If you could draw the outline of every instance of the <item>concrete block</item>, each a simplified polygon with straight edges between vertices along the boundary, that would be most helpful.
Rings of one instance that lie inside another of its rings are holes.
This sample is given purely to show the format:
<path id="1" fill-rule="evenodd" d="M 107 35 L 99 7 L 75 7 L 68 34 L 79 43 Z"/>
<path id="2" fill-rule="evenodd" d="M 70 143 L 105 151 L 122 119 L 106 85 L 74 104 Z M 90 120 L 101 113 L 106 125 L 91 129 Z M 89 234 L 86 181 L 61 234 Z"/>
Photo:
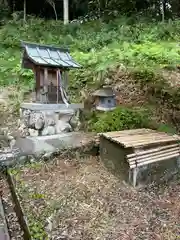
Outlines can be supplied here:
<path id="1" fill-rule="evenodd" d="M 31 137 L 29 136 L 25 138 L 20 138 L 16 140 L 16 144 L 15 147 L 20 149 L 24 154 L 29 155 L 39 155 L 50 152 L 54 153 L 61 150 L 66 149 L 70 149 L 74 148 L 81 147 L 86 140 L 88 139 L 88 140 L 92 139 L 92 134 L 88 135 L 80 132 L 70 132 L 68 133 L 63 133 L 49 136 L 45 136 Z"/>

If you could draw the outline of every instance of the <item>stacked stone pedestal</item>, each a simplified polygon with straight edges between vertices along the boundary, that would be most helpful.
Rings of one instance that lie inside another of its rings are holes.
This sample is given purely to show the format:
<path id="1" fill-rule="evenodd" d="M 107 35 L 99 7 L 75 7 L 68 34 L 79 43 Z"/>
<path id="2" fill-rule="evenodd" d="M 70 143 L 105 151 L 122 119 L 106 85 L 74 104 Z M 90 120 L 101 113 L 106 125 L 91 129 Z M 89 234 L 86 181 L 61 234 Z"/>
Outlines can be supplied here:
<path id="1" fill-rule="evenodd" d="M 68 107 L 64 104 L 45 104 L 27 103 L 23 103 L 20 110 L 19 131 L 21 137 L 32 136 L 30 137 L 45 136 L 52 135 L 69 132 L 77 131 L 80 124 L 79 115 L 79 111 L 83 106 L 80 104 L 70 104 Z"/>

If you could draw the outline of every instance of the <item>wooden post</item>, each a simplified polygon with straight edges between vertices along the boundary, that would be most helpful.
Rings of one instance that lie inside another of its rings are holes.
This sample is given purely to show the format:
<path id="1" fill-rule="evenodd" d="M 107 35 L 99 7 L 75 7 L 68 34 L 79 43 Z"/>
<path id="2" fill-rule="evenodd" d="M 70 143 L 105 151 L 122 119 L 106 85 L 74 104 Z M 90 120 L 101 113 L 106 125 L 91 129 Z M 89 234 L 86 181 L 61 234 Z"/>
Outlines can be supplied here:
<path id="1" fill-rule="evenodd" d="M 44 90 L 45 102 L 48 103 L 48 69 L 46 68 L 44 68 Z"/>
<path id="2" fill-rule="evenodd" d="M 68 75 L 67 71 L 64 71 L 64 85 L 66 92 L 68 89 Z"/>
<path id="3" fill-rule="evenodd" d="M 35 79 L 35 99 L 36 97 L 35 101 L 38 102 L 40 101 L 40 86 L 41 88 L 40 83 L 40 68 L 35 66 L 33 66 L 33 70 Z"/>
<path id="4" fill-rule="evenodd" d="M 133 168 L 133 185 L 135 188 L 137 184 L 137 180 L 139 172 L 139 167 L 137 167 L 137 164 L 135 168 Z M 135 149 L 134 152 L 136 154 L 141 150 L 139 149 Z"/>
<path id="5" fill-rule="evenodd" d="M 137 181 L 138 169 L 136 166 L 133 170 L 133 187 L 136 187 Z"/>
<path id="6" fill-rule="evenodd" d="M 131 185 L 132 173 L 131 169 L 129 169 L 129 170 L 129 182 Z"/>
<path id="7" fill-rule="evenodd" d="M 56 70 L 56 74 L 57 84 L 57 105 L 59 102 L 59 70 Z"/>

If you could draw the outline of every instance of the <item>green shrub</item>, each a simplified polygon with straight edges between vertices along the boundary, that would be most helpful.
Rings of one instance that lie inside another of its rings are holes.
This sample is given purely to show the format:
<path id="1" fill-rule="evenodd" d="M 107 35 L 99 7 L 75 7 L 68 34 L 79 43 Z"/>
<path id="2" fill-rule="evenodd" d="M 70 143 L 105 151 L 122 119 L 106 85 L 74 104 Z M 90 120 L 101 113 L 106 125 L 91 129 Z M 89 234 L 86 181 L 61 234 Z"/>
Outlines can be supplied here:
<path id="1" fill-rule="evenodd" d="M 101 113 L 97 113 L 92 120 L 90 120 L 89 124 L 89 128 L 91 131 L 100 132 L 116 131 L 128 129 L 144 128 L 148 128 L 150 125 L 151 120 L 150 117 L 149 113 L 145 110 L 139 109 L 125 108 L 119 107 L 114 110 L 109 112 Z"/>

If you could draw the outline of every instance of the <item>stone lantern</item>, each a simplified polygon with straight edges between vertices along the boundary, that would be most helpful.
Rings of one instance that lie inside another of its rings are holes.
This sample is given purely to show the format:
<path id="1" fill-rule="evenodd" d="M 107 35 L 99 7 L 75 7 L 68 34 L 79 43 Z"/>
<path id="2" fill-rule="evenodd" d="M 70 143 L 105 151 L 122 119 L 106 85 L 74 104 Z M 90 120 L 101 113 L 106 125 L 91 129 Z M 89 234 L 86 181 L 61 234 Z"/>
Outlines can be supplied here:
<path id="1" fill-rule="evenodd" d="M 113 91 L 112 87 L 106 86 L 102 88 L 97 90 L 93 93 L 93 95 L 95 98 L 95 107 L 97 110 L 104 111 L 109 111 L 115 109 L 116 105 L 115 95 Z"/>

